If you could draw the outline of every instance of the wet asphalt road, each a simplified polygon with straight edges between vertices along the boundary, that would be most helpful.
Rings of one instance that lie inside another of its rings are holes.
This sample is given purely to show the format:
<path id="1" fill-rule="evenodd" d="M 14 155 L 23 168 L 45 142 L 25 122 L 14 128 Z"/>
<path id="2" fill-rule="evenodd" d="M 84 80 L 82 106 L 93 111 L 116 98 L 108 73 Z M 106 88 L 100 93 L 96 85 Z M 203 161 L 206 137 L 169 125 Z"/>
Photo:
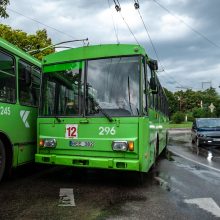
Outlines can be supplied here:
<path id="1" fill-rule="evenodd" d="M 198 219 L 202 220 L 211 219 L 220 219 L 220 207 L 220 150 L 204 149 L 197 150 L 191 143 L 189 131 L 171 131 L 169 137 L 169 148 L 171 152 L 168 159 L 160 158 L 155 168 L 145 176 L 142 182 L 137 173 L 129 173 L 98 170 L 73 170 L 73 168 L 45 166 L 36 167 L 30 166 L 19 168 L 10 180 L 4 180 L 0 185 L 0 219 L 99 219 Z M 73 193 L 70 197 L 71 201 L 63 199 L 59 195 L 63 188 L 73 189 Z"/>

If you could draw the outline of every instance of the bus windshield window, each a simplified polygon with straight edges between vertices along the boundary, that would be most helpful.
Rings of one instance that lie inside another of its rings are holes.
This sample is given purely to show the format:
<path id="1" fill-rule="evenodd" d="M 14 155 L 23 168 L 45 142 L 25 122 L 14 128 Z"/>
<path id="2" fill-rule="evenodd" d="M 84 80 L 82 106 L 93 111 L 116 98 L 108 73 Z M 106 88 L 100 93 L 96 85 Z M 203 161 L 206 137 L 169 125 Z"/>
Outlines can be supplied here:
<path id="1" fill-rule="evenodd" d="M 97 104 L 103 109 L 111 116 L 135 116 L 139 115 L 139 80 L 140 76 L 139 69 L 139 56 L 133 57 L 124 57 L 93 60 L 88 61 L 87 84 L 86 88 L 87 94 L 86 95 L 87 110 L 86 108 L 87 115 L 101 115 L 102 113 L 96 109 Z"/>
<path id="2" fill-rule="evenodd" d="M 80 102 L 81 102 L 79 94 L 81 93 L 81 85 L 82 69 L 71 69 L 73 70 L 68 70 L 56 72 L 46 73 L 44 75 L 42 97 L 41 109 L 40 113 L 41 115 L 52 116 L 56 115 L 61 116 L 80 115 Z"/>

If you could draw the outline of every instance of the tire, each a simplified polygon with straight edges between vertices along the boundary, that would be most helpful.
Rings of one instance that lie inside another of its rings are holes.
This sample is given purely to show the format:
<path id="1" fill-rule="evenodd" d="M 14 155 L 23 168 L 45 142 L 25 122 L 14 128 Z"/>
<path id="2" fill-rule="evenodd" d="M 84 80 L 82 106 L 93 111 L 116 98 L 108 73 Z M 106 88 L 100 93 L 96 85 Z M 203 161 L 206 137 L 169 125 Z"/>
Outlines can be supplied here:
<path id="1" fill-rule="evenodd" d="M 196 147 L 199 148 L 201 146 L 199 142 L 199 139 L 197 137 L 195 144 L 196 142 Z"/>
<path id="2" fill-rule="evenodd" d="M 160 157 L 161 156 L 163 158 L 167 159 L 168 158 L 168 154 L 169 152 L 167 146 L 168 145 L 166 145 L 161 153 Z"/>
<path id="3" fill-rule="evenodd" d="M 156 166 L 156 164 L 158 156 L 158 150 L 159 146 L 158 137 L 156 143 L 156 144 L 153 157 L 154 157 L 154 161 L 152 165 L 152 169 L 154 169 Z"/>
<path id="4" fill-rule="evenodd" d="M 194 139 L 193 140 L 193 137 L 191 141 L 193 145 L 194 144 L 196 143 Z"/>
<path id="5" fill-rule="evenodd" d="M 0 181 L 1 181 L 5 171 L 6 161 L 6 156 L 5 149 L 4 145 L 0 139 Z"/>
<path id="6" fill-rule="evenodd" d="M 168 156 L 168 152 L 169 154 L 168 149 L 168 132 L 166 135 L 165 146 L 162 152 L 161 153 L 161 157 L 163 158 L 167 158 Z"/>

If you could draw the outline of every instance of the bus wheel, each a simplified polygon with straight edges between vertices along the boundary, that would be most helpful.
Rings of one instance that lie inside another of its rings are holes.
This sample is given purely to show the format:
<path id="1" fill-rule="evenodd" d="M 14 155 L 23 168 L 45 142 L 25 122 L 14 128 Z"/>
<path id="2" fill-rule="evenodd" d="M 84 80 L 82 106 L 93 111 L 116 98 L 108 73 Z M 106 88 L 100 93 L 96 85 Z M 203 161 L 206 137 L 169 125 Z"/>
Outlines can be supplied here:
<path id="1" fill-rule="evenodd" d="M 6 159 L 5 148 L 1 140 L 0 141 L 0 182 L 2 178 L 5 170 Z"/>
<path id="2" fill-rule="evenodd" d="M 156 163 L 158 154 L 158 145 L 159 147 L 158 137 L 157 139 L 154 150 L 153 159 L 153 163 L 151 168 L 154 169 L 156 167 Z"/>

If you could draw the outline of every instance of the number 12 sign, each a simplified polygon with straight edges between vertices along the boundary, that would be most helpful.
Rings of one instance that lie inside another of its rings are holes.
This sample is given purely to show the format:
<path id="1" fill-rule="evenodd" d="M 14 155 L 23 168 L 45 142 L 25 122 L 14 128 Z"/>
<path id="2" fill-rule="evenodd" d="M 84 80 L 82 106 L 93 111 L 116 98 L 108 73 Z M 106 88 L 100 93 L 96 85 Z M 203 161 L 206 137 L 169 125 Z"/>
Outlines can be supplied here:
<path id="1" fill-rule="evenodd" d="M 78 124 L 66 124 L 66 130 L 65 137 L 68 138 L 78 138 Z"/>

